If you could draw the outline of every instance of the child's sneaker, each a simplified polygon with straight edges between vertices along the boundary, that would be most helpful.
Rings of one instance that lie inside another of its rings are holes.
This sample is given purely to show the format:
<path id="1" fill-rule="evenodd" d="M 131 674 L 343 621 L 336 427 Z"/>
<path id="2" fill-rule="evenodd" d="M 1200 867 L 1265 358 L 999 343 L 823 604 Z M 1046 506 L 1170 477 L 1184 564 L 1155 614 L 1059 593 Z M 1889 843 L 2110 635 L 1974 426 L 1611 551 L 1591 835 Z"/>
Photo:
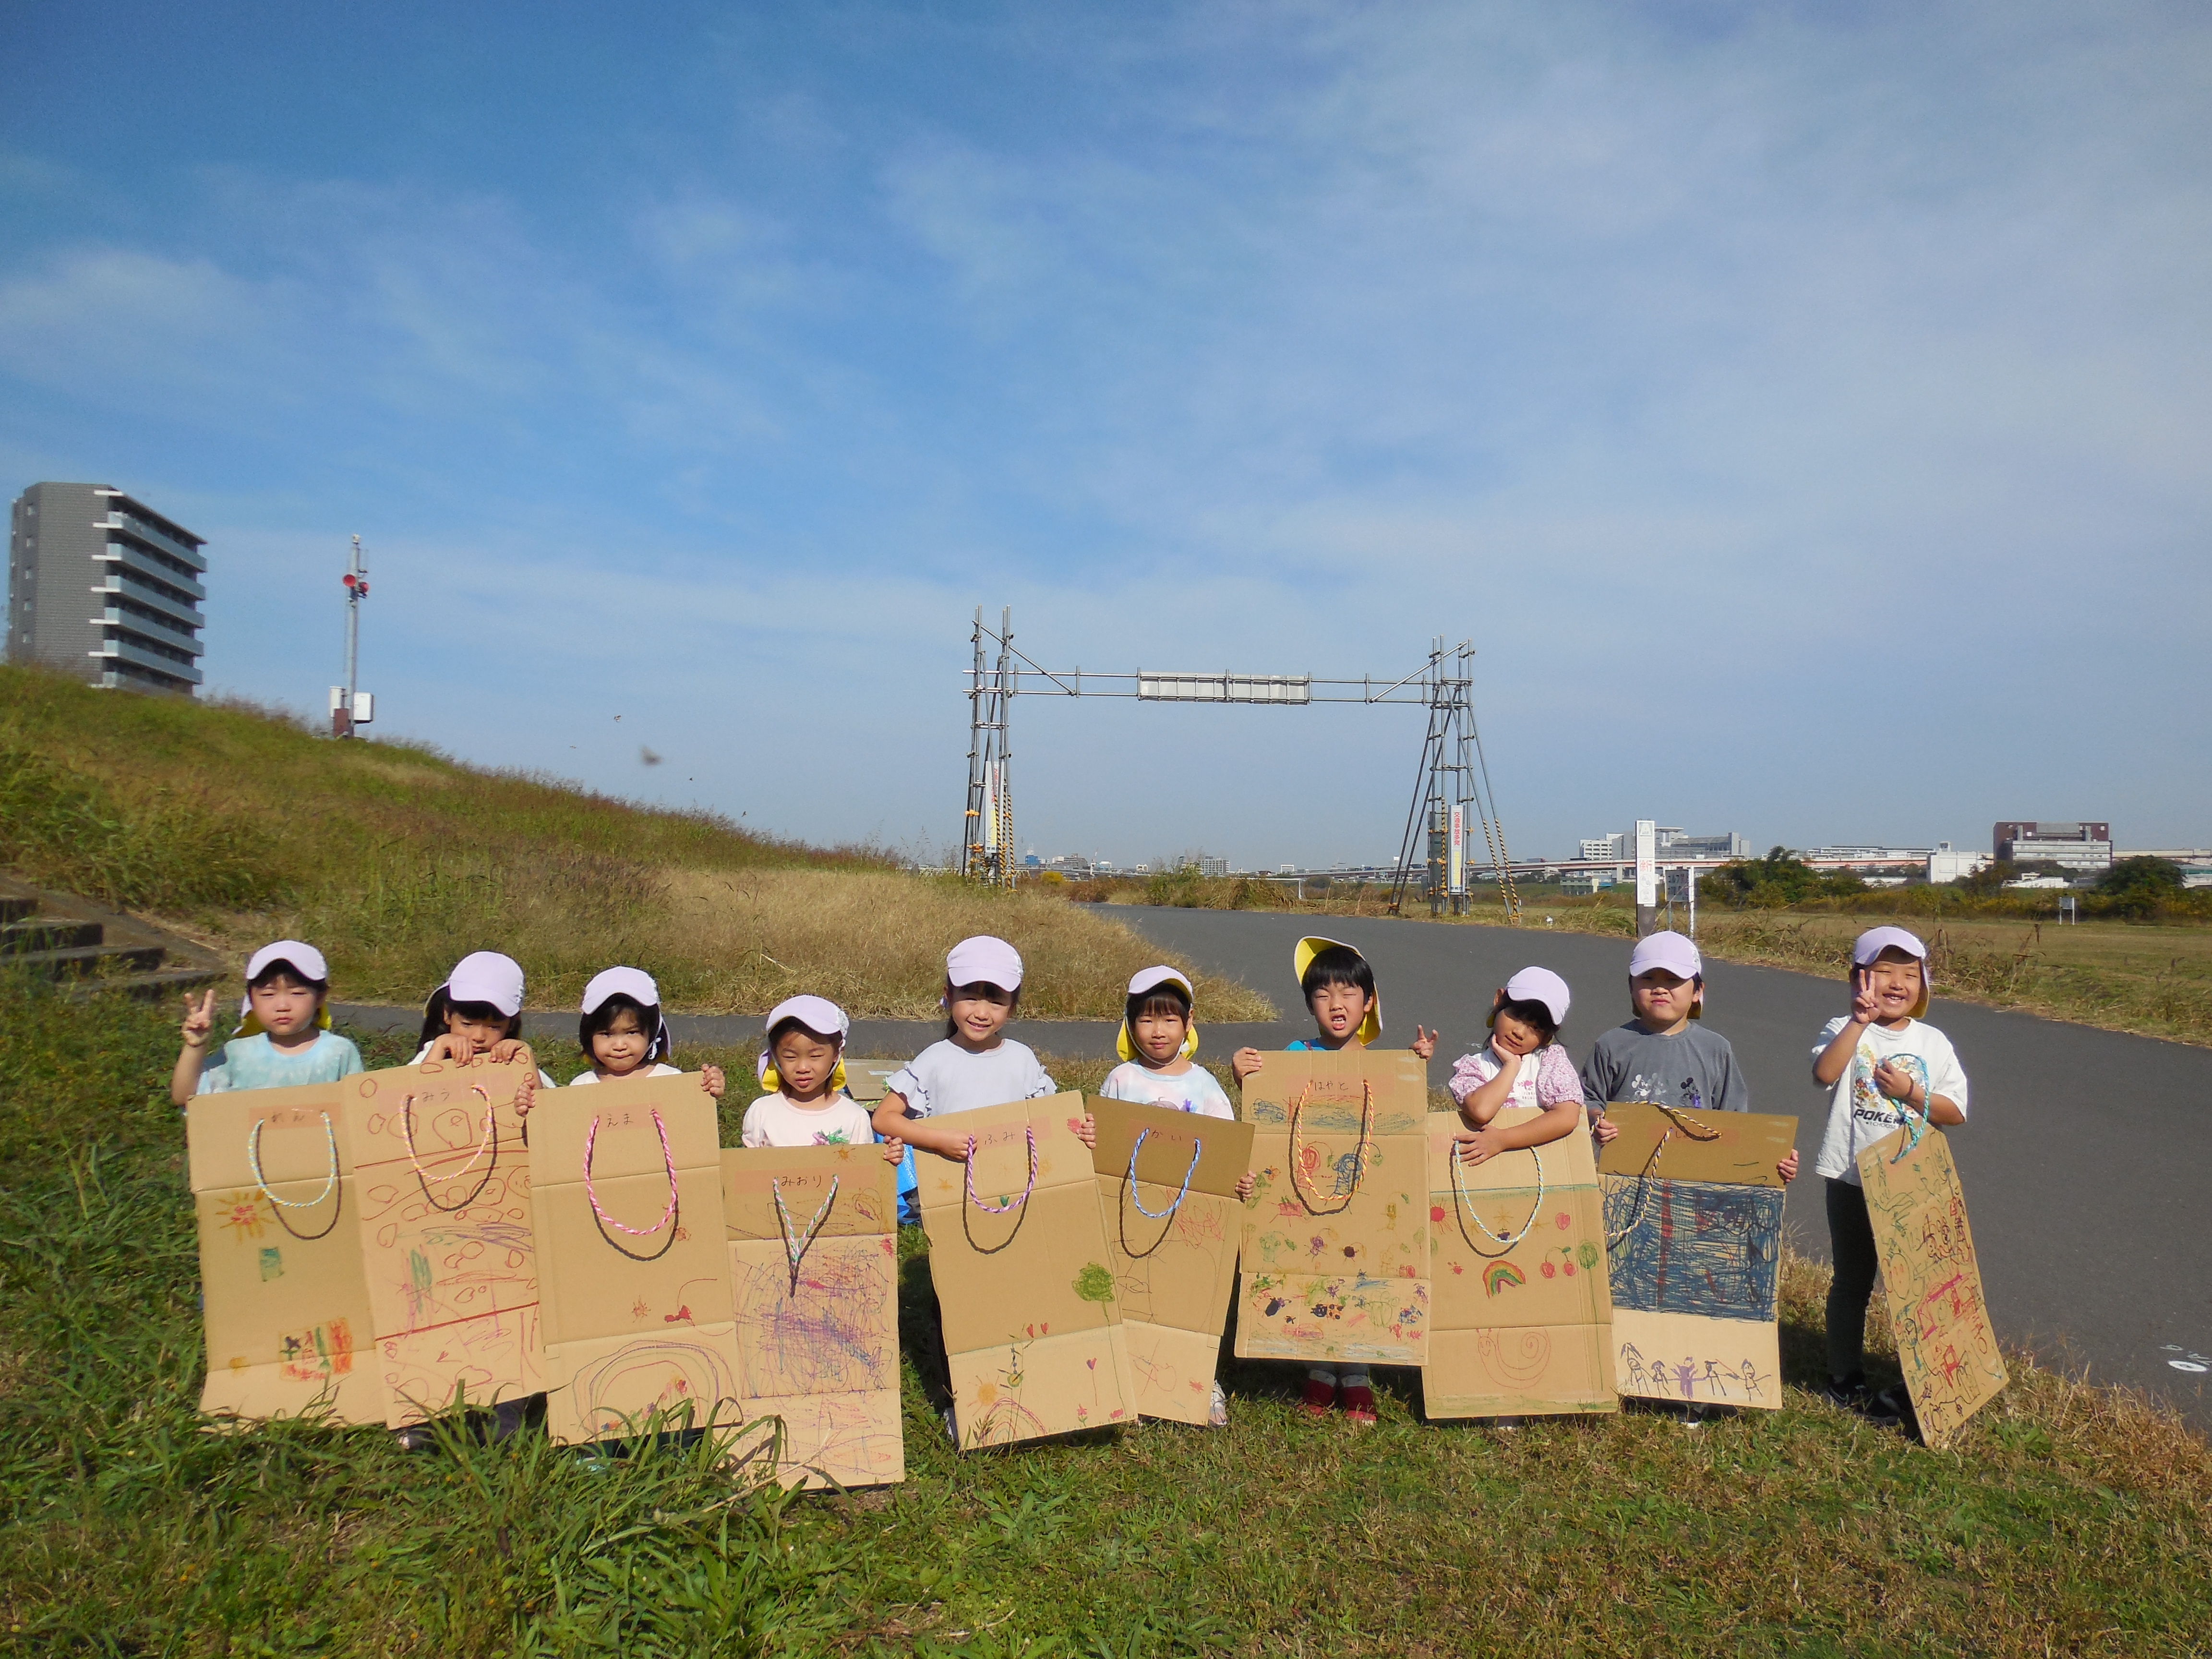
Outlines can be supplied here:
<path id="1" fill-rule="evenodd" d="M 1207 1421 L 1208 1425 L 1216 1428 L 1225 1427 L 1229 1422 L 1225 1394 L 1221 1383 L 1217 1380 L 1212 1383 Z"/>
<path id="2" fill-rule="evenodd" d="M 1856 1412 L 1863 1410 L 1870 1396 L 1863 1374 L 1856 1372 L 1846 1377 L 1832 1376 L 1820 1392 L 1820 1397 L 1826 1403 L 1839 1409 Z"/>
<path id="3" fill-rule="evenodd" d="M 1373 1425 L 1377 1420 L 1374 1395 L 1370 1386 L 1364 1384 L 1342 1386 L 1339 1391 L 1339 1403 L 1345 1414 L 1352 1423 L 1364 1426 Z"/>
<path id="4" fill-rule="evenodd" d="M 1318 1418 L 1328 1416 L 1336 1404 L 1338 1391 L 1336 1384 L 1310 1376 L 1305 1384 L 1300 1408 L 1309 1415 Z"/>
<path id="5" fill-rule="evenodd" d="M 1886 1388 L 1874 1395 L 1864 1409 L 1870 1420 L 1881 1425 L 1906 1426 L 1917 1432 L 1917 1421 L 1907 1387 L 1900 1382 Z"/>

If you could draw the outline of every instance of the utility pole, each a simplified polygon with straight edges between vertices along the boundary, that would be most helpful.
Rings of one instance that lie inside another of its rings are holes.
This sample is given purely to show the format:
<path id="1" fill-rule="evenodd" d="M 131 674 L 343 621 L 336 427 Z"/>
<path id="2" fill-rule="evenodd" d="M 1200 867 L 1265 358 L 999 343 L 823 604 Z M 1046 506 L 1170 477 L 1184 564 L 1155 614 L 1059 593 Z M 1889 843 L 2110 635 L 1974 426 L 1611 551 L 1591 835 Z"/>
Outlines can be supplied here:
<path id="1" fill-rule="evenodd" d="M 346 591 L 347 616 L 344 684 L 331 690 L 331 706 L 333 737 L 340 739 L 354 737 L 356 727 L 373 721 L 374 696 L 357 689 L 359 605 L 369 591 L 359 535 L 352 536 L 348 568 L 342 580 Z"/>

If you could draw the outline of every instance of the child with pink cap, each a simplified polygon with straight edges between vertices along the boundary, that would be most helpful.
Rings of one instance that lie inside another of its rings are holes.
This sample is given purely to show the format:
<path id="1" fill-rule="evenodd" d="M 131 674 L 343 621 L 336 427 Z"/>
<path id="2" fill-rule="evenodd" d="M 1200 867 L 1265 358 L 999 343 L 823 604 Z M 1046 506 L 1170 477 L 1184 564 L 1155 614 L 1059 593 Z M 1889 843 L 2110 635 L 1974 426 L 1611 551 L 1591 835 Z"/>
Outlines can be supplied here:
<path id="1" fill-rule="evenodd" d="M 329 973 L 323 954 L 311 945 L 288 939 L 264 945 L 252 954 L 246 966 L 246 989 L 234 1031 L 216 1058 L 210 1054 L 216 994 L 211 988 L 197 1001 L 185 997 L 180 1051 L 172 1076 L 172 1102 L 181 1108 L 195 1095 L 224 1091 L 289 1087 L 336 1081 L 365 1069 L 356 1044 L 332 1031 L 327 1006 Z"/>
<path id="2" fill-rule="evenodd" d="M 820 996 L 803 994 L 786 999 L 768 1014 L 757 1073 L 763 1085 L 772 1091 L 754 1100 L 744 1111 L 740 1144 L 752 1148 L 872 1144 L 877 1139 L 867 1109 L 846 1092 L 842 1051 L 850 1030 L 848 1017 L 836 1005 Z M 888 1160 L 897 1163 L 904 1149 L 895 1138 L 885 1144 Z"/>
<path id="3" fill-rule="evenodd" d="M 1887 925 L 1862 933 L 1852 947 L 1851 1011 L 1826 1023 L 1812 1048 L 1814 1083 L 1832 1091 L 1831 1112 L 1814 1169 L 1824 1179 L 1834 1270 L 1826 1309 L 1830 1401 L 1887 1423 L 1899 1421 L 1911 1409 L 1902 1384 L 1870 1395 L 1863 1368 L 1864 1320 L 1879 1261 L 1856 1164 L 1857 1156 L 1912 1120 L 1957 1127 L 1967 1120 L 1968 1080 L 1945 1034 L 1923 1022 L 1932 983 L 1926 945 L 1906 929 Z"/>
<path id="4" fill-rule="evenodd" d="M 968 1137 L 956 1127 L 939 1127 L 934 1121 L 966 1110 L 1050 1096 L 1059 1091 L 1029 1047 L 1005 1035 L 1018 1007 L 1024 964 L 1012 945 L 990 935 L 961 940 L 948 954 L 942 1002 L 947 1012 L 946 1034 L 892 1076 L 872 1119 L 878 1133 L 901 1138 L 918 1148 L 957 1160 L 964 1157 Z"/>
<path id="5" fill-rule="evenodd" d="M 1563 978 L 1550 969 L 1534 966 L 1518 971 L 1496 993 L 1487 1022 L 1492 1035 L 1482 1048 L 1457 1060 L 1447 1086 L 1469 1127 L 1455 1134 L 1462 1162 L 1474 1166 L 1505 1152 L 1540 1146 L 1572 1132 L 1581 1121 L 1583 1093 L 1571 1059 L 1557 1038 L 1571 1006 L 1571 991 Z M 1508 1127 L 1494 1121 L 1506 1106 L 1539 1108 L 1545 1115 Z"/>
<path id="6" fill-rule="evenodd" d="M 586 984 L 580 1003 L 579 1043 L 587 1067 L 571 1080 L 570 1087 L 633 1076 L 650 1077 L 682 1075 L 681 1069 L 672 1064 L 672 1042 L 654 979 L 641 969 L 618 965 L 601 971 Z M 725 1076 L 720 1067 L 707 1064 L 700 1071 L 701 1084 L 710 1097 L 720 1099 L 725 1090 Z"/>
<path id="7" fill-rule="evenodd" d="M 1728 1040 L 1702 1024 L 1705 991 L 1700 954 L 1693 942 L 1678 932 L 1662 931 L 1638 941 L 1629 963 L 1632 1019 L 1600 1035 L 1581 1071 L 1582 1088 L 1594 1136 L 1602 1145 L 1620 1132 L 1604 1115 L 1610 1102 L 1646 1102 L 1690 1110 L 1749 1112 L 1752 1109 L 1749 1088 Z M 1776 1166 L 1784 1183 L 1795 1178 L 1800 1164 L 1795 1149 Z"/>
<path id="8" fill-rule="evenodd" d="M 495 951 L 480 951 L 464 957 L 426 1002 L 416 1065 L 433 1060 L 467 1064 L 480 1057 L 499 1064 L 519 1059 L 535 1067 L 534 1050 L 521 1036 L 525 980 L 523 969 L 513 958 Z M 556 1087 L 550 1075 L 539 1069 L 535 1081 L 542 1087 Z M 527 1112 L 531 1102 L 526 1092 L 517 1099 L 518 1110 Z"/>

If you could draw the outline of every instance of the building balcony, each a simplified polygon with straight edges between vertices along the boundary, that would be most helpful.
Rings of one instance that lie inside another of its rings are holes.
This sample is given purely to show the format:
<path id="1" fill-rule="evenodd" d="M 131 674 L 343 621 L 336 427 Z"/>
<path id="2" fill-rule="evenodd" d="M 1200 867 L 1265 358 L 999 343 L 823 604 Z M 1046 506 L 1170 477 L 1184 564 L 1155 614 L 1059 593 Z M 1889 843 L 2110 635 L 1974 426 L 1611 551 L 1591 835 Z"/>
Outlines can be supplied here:
<path id="1" fill-rule="evenodd" d="M 118 568 L 108 571 L 104 586 L 91 589 L 94 593 L 116 596 L 162 613 L 185 627 L 196 629 L 204 625 L 204 618 L 195 605 L 137 578 L 136 573 Z"/>
<path id="2" fill-rule="evenodd" d="M 150 617 L 112 606 L 105 609 L 98 620 L 108 628 L 119 629 L 175 649 L 185 651 L 196 658 L 204 653 L 197 635 L 183 625 L 173 623 L 167 617 Z"/>
<path id="3" fill-rule="evenodd" d="M 194 687 L 204 683 L 204 677 L 194 665 L 179 661 L 125 637 L 107 640 L 88 654 L 95 659 L 110 659 L 133 665 Z"/>
<path id="4" fill-rule="evenodd" d="M 122 568 L 134 572 L 157 584 L 190 595 L 194 600 L 205 601 L 207 592 L 198 582 L 160 562 L 152 555 L 126 541 L 111 540 L 106 547 L 93 556 L 95 562 L 119 565 Z"/>
<path id="5" fill-rule="evenodd" d="M 148 520 L 120 509 L 112 508 L 105 522 L 106 527 L 122 530 L 187 563 L 196 572 L 204 573 L 208 567 L 206 559 L 190 542 L 180 539 Z"/>

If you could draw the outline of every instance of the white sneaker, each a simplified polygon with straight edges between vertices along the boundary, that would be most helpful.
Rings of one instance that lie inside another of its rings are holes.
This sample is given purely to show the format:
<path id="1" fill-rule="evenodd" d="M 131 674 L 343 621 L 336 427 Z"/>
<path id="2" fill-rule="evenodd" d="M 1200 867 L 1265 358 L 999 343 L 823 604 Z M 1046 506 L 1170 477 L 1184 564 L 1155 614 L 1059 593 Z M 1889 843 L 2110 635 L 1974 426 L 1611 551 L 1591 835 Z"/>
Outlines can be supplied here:
<path id="1" fill-rule="evenodd" d="M 1217 1379 L 1212 1384 L 1207 1423 L 1209 1426 L 1218 1428 L 1225 1427 L 1229 1422 L 1225 1394 L 1220 1382 Z"/>

